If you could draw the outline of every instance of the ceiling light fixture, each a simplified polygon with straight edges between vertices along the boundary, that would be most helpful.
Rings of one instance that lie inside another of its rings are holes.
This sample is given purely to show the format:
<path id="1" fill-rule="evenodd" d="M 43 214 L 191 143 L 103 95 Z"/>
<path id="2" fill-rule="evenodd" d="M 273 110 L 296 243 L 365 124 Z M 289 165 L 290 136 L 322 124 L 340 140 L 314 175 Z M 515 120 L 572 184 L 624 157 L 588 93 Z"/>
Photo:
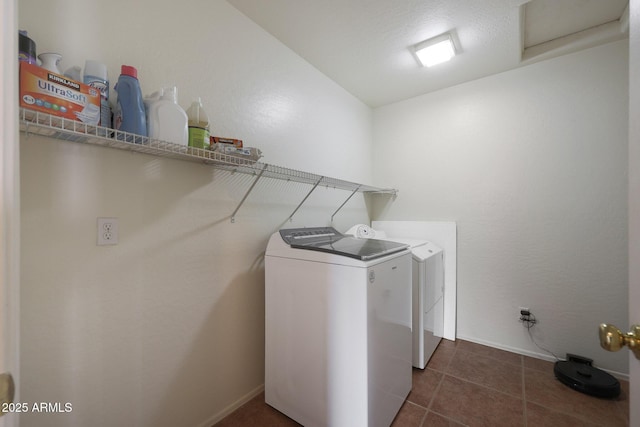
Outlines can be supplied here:
<path id="1" fill-rule="evenodd" d="M 456 54 L 454 44 L 450 33 L 446 33 L 439 36 L 421 42 L 413 46 L 413 52 L 420 63 L 424 66 L 429 67 L 448 61 Z"/>

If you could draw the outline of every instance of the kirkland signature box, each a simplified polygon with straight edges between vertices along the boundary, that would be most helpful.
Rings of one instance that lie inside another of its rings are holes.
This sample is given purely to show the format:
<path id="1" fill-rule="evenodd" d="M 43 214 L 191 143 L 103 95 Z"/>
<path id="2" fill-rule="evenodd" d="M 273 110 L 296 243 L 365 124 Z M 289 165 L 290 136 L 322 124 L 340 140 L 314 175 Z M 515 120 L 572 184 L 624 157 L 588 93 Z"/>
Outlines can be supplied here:
<path id="1" fill-rule="evenodd" d="M 91 125 L 98 125 L 100 120 L 100 93 L 97 89 L 55 73 L 41 67 L 21 61 L 20 66 L 20 106 L 25 108 L 79 121 Z"/>

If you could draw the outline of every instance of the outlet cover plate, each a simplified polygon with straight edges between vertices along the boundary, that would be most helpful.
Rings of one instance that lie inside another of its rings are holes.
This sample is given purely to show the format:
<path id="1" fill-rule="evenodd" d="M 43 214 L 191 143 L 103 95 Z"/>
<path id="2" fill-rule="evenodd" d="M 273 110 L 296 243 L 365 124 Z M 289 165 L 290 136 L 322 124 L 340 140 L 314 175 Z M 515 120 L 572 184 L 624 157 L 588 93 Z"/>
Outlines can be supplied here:
<path id="1" fill-rule="evenodd" d="M 118 224 L 118 219 L 113 217 L 98 217 L 97 220 L 97 246 L 110 245 L 118 245 L 118 233 L 119 229 Z"/>

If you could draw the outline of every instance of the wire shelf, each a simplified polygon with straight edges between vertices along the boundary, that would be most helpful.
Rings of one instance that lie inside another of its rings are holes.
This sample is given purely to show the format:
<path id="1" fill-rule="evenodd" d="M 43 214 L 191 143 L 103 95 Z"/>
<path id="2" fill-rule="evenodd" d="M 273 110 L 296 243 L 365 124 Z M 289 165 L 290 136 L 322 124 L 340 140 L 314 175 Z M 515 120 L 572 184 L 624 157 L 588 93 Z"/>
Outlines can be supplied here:
<path id="1" fill-rule="evenodd" d="M 83 123 L 79 121 L 71 120 L 32 110 L 20 108 L 20 130 L 28 134 L 35 134 L 73 142 L 95 145 L 206 164 L 221 169 L 247 174 L 326 187 L 364 193 L 376 193 L 396 195 L 397 189 L 375 187 L 260 162 L 245 158 L 206 149 L 185 146 L 103 127 Z"/>

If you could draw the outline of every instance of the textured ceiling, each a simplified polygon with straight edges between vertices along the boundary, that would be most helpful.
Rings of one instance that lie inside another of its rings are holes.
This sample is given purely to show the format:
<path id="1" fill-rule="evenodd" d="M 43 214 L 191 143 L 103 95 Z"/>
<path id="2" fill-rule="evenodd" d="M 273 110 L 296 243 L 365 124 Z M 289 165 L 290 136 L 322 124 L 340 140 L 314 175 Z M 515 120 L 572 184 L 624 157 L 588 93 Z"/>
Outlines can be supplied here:
<path id="1" fill-rule="evenodd" d="M 373 107 L 380 106 L 518 67 L 526 63 L 625 37 L 623 18 L 628 0 L 534 0 L 527 2 L 523 0 L 237 0 L 227 0 L 232 5 L 318 69 L 365 103 Z M 431 68 L 424 68 L 418 65 L 410 50 L 411 45 L 448 31 L 452 32 L 460 52 L 451 61 Z"/>

